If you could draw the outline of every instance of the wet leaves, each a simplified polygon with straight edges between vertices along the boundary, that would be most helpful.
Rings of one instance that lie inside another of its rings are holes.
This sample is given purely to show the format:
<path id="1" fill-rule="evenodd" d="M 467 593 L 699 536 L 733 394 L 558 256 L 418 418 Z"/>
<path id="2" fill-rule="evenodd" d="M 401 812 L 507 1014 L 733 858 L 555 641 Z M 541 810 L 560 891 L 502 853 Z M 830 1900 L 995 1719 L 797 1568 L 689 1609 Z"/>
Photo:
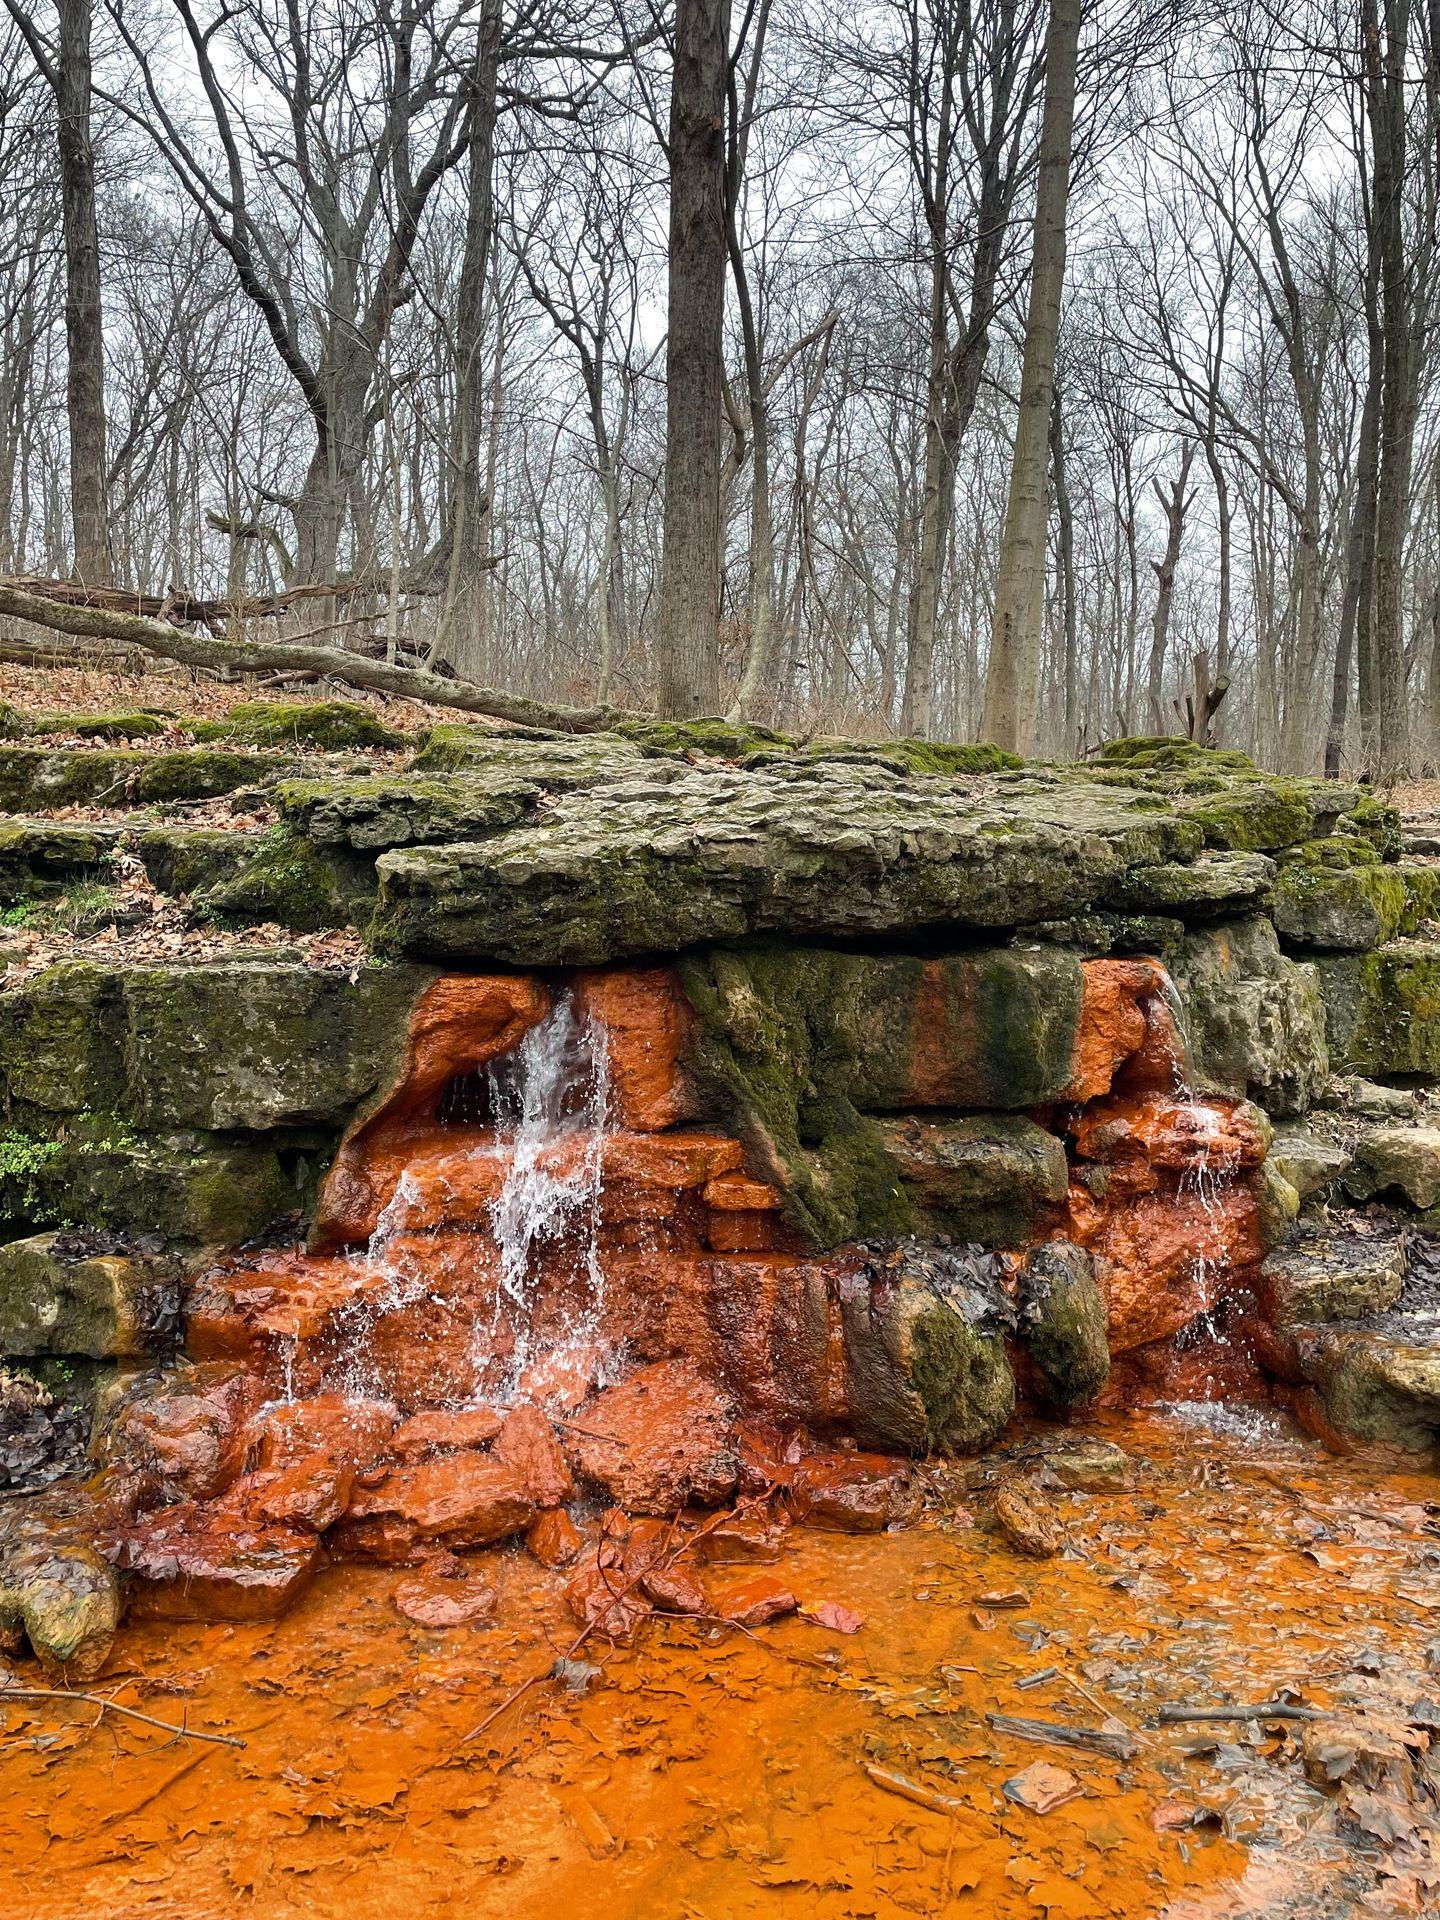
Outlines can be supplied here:
<path id="1" fill-rule="evenodd" d="M 1079 1779 L 1066 1769 L 1044 1761 L 1037 1761 L 1017 1775 L 1005 1781 L 1002 1789 L 1007 1799 L 1038 1814 L 1046 1814 L 1077 1796 L 1082 1791 Z"/>

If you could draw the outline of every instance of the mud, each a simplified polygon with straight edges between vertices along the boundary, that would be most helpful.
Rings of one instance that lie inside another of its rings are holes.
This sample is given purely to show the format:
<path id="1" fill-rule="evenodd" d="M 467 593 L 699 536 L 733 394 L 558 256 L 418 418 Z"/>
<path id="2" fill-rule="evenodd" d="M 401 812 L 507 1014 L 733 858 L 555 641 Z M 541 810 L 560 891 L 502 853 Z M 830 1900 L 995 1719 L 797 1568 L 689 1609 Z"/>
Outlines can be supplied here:
<path id="1" fill-rule="evenodd" d="M 564 1598 L 569 1578 L 516 1547 L 415 1572 L 351 1566 L 322 1571 L 282 1620 L 231 1625 L 133 1622 L 124 1628 L 102 1690 L 161 1719 L 245 1739 L 244 1751 L 196 1743 L 53 1701 L 4 1704 L 0 1764 L 0 1842 L 13 1920 L 63 1920 L 100 1911 L 155 1920 L 413 1915 L 723 1916 L 969 1914 L 989 1920 L 1423 1913 L 1428 1895 L 1411 1867 L 1349 1820 L 1339 1790 L 1306 1781 L 1299 1725 L 1155 1726 L 1160 1706 L 1262 1701 L 1293 1687 L 1315 1708 L 1404 1715 L 1439 1691 L 1440 1587 L 1431 1477 L 1327 1457 L 1266 1414 L 1241 1434 L 1146 1414 L 1086 1429 L 1125 1447 L 1129 1488 L 1052 1494 L 1068 1543 L 1054 1560 L 1020 1560 L 993 1528 L 993 1484 L 1063 1455 L 1079 1434 L 1033 1427 L 1001 1457 L 932 1471 L 920 1519 L 873 1537 L 793 1530 L 770 1568 L 727 1554 L 705 1560 L 706 1585 L 736 1614 L 759 1577 L 793 1594 L 800 1610 L 748 1630 L 650 1613 L 628 1647 L 591 1643 L 505 1707 L 525 1679 L 548 1672 L 578 1631 Z M 1138 1745 L 1128 1760 L 1026 1742 L 988 1726 L 988 1712 L 1128 1733 Z M 1003 1790 L 1038 1759 L 1069 1770 L 1079 1791 L 1046 1814 L 1026 1810 Z M 472 1619 L 447 1629 L 405 1618 L 407 1613 Z"/>

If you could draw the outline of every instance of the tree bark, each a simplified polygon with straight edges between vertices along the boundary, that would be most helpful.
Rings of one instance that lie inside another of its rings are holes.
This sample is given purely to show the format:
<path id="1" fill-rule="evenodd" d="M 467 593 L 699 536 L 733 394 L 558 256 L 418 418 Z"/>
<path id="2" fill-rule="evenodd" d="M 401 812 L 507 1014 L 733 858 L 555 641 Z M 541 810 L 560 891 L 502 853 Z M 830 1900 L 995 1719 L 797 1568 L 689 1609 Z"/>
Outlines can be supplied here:
<path id="1" fill-rule="evenodd" d="M 1007 508 L 997 580 L 982 729 L 985 737 L 1007 750 L 1026 753 L 1033 747 L 1042 636 L 1047 521 L 1047 446 L 1066 257 L 1066 230 L 1081 0 L 1052 0 L 1047 36 L 1045 99 L 1041 130 L 1031 285 L 1023 354 L 1019 408 Z"/>
<path id="2" fill-rule="evenodd" d="M 1154 564 L 1157 580 L 1157 594 L 1147 666 L 1147 695 L 1150 718 L 1155 734 L 1166 733 L 1163 698 L 1163 674 L 1175 580 L 1182 545 L 1185 517 L 1189 504 L 1186 488 L 1195 450 L 1193 442 L 1186 446 L 1178 476 L 1168 494 L 1155 481 L 1154 490 L 1166 514 L 1167 540 L 1162 560 Z"/>
<path id="3" fill-rule="evenodd" d="M 55 78 L 65 260 L 65 321 L 67 352 L 67 405 L 74 574 L 83 583 L 108 587 L 114 581 L 106 498 L 107 463 L 102 310 L 94 154 L 91 138 L 91 0 L 58 0 L 59 42 Z"/>
<path id="4" fill-rule="evenodd" d="M 727 251 L 725 209 L 725 122 L 730 0 L 678 0 L 668 146 L 670 178 L 666 461 L 658 645 L 657 706 L 661 716 L 684 719 L 719 709 L 719 618 L 722 571 L 721 466 L 723 317 Z"/>

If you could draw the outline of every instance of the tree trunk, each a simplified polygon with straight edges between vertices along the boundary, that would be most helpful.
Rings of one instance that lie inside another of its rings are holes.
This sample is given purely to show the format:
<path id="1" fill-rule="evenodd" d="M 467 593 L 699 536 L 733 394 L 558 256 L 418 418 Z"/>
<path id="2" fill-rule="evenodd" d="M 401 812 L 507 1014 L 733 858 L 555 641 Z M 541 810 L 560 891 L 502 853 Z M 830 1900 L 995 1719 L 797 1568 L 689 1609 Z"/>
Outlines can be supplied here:
<path id="1" fill-rule="evenodd" d="M 1360 661 L 1360 704 L 1362 735 L 1368 740 L 1373 730 L 1369 577 L 1373 562 L 1383 346 L 1376 301 L 1376 248 L 1371 243 L 1366 273 L 1366 306 L 1370 321 L 1369 365 L 1359 424 L 1354 497 L 1346 551 L 1346 575 L 1332 685 L 1331 709 L 1326 741 L 1324 769 L 1327 778 L 1339 778 L 1343 758 L 1348 720 L 1350 681 L 1357 653 Z"/>
<path id="2" fill-rule="evenodd" d="M 1166 733 L 1163 697 L 1163 674 L 1175 580 L 1182 545 L 1185 515 L 1190 503 L 1185 491 L 1195 450 L 1193 442 L 1185 448 L 1178 477 L 1168 494 L 1155 481 L 1154 490 L 1166 514 L 1167 542 L 1161 562 L 1153 563 L 1157 578 L 1157 595 L 1147 667 L 1147 697 L 1151 723 L 1155 734 Z"/>
<path id="3" fill-rule="evenodd" d="M 1031 284 L 1023 353 L 1019 407 L 1006 517 L 997 578 L 982 730 L 986 738 L 1009 751 L 1030 752 L 1033 742 L 1042 633 L 1047 519 L 1047 446 L 1066 257 L 1066 228 L 1081 0 L 1052 0 L 1046 47 L 1046 84 L 1040 143 Z"/>
<path id="4" fill-rule="evenodd" d="M 1078 662 L 1077 603 L 1074 551 L 1074 526 L 1065 455 L 1061 395 L 1058 385 L 1054 392 L 1050 430 L 1050 453 L 1058 526 L 1064 641 L 1064 672 L 1061 758 L 1079 753 Z"/>
<path id="5" fill-rule="evenodd" d="M 678 0 L 668 147 L 670 179 L 666 461 L 658 645 L 657 706 L 663 717 L 684 718 L 717 712 L 719 705 L 719 625 L 723 535 L 720 500 L 724 294 L 727 251 L 725 212 L 725 122 L 730 0 Z"/>
<path id="6" fill-rule="evenodd" d="M 107 470 L 102 308 L 94 156 L 91 141 L 91 0 L 58 0 L 59 54 L 56 82 L 66 284 L 67 397 L 74 574 L 84 584 L 108 586 L 113 580 L 106 497 Z"/>
<path id="7" fill-rule="evenodd" d="M 466 226 L 455 313 L 455 394 L 449 516 L 442 548 L 446 563 L 446 584 L 434 652 L 464 678 L 474 678 L 484 671 L 485 642 L 481 606 L 489 543 L 491 507 L 483 457 L 487 392 L 482 365 L 489 261 L 493 241 L 495 140 L 501 36 L 501 0 L 483 0 L 468 102 L 468 177 Z"/>

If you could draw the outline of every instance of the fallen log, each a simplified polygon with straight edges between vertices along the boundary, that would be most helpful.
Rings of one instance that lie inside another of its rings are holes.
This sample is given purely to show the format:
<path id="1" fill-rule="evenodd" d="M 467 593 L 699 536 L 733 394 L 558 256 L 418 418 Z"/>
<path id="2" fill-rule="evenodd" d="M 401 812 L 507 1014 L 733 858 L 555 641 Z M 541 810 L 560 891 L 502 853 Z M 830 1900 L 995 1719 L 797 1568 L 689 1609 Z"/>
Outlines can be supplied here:
<path id="1" fill-rule="evenodd" d="M 189 666 L 246 673 L 307 671 L 353 687 L 516 723 L 572 733 L 601 731 L 625 716 L 623 710 L 600 706 L 581 708 L 556 705 L 410 668 L 299 641 L 230 641 L 177 628 L 164 620 L 86 605 L 69 604 L 7 582 L 0 582 L 0 614 L 85 641 L 100 641 L 135 648 Z"/>

